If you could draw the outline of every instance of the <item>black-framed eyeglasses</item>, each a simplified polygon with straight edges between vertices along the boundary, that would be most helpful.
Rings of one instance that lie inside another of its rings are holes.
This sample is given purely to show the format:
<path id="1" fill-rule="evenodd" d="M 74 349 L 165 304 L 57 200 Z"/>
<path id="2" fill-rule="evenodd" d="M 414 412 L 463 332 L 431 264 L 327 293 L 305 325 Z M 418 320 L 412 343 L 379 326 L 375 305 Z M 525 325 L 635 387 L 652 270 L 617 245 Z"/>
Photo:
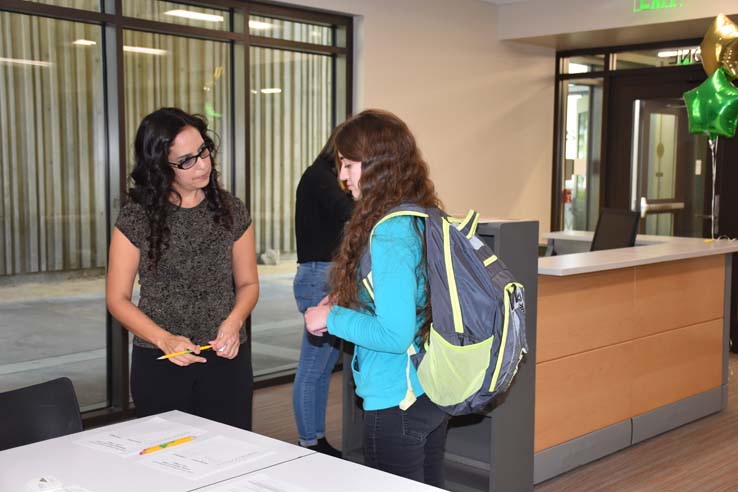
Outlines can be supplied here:
<path id="1" fill-rule="evenodd" d="M 195 155 L 182 157 L 178 162 L 169 162 L 169 164 L 182 170 L 186 170 L 191 168 L 197 163 L 198 159 L 206 159 L 210 157 L 213 150 L 213 145 L 205 143 L 198 149 L 198 153 Z"/>

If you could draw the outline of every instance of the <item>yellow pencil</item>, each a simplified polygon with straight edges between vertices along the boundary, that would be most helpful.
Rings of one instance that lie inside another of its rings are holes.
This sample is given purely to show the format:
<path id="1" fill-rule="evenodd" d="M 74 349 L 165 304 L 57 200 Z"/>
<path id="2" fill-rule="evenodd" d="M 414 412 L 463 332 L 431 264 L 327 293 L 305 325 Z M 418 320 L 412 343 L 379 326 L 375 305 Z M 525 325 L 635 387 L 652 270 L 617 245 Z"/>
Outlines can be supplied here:
<path id="1" fill-rule="evenodd" d="M 191 441 L 195 436 L 187 436 L 178 439 L 147 448 L 139 452 L 139 454 L 142 455 L 148 454 L 159 450 L 164 449 L 178 445 L 184 443 Z"/>
<path id="2" fill-rule="evenodd" d="M 190 350 L 187 350 L 183 351 L 166 354 L 157 358 L 157 360 L 167 359 L 181 355 L 189 354 L 193 352 Z M 199 347 L 201 351 L 210 349 L 213 347 L 210 345 L 206 345 L 202 346 Z"/>

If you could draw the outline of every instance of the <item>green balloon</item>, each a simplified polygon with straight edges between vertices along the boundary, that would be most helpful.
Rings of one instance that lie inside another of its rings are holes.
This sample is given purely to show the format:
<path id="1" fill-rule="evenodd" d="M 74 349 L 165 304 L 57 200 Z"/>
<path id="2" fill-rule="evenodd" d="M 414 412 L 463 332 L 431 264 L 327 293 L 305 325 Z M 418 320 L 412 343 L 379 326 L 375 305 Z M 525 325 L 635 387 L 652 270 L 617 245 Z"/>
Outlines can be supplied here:
<path id="1" fill-rule="evenodd" d="M 209 102 L 205 102 L 204 109 L 205 115 L 211 118 L 219 118 L 223 115 L 215 111 L 213 104 Z"/>
<path id="2" fill-rule="evenodd" d="M 724 68 L 720 66 L 706 81 L 696 88 L 684 93 L 683 97 L 686 104 L 688 116 L 690 134 L 705 133 L 712 139 L 718 136 L 731 137 L 735 136 L 738 119 L 738 89 L 729 81 Z"/>

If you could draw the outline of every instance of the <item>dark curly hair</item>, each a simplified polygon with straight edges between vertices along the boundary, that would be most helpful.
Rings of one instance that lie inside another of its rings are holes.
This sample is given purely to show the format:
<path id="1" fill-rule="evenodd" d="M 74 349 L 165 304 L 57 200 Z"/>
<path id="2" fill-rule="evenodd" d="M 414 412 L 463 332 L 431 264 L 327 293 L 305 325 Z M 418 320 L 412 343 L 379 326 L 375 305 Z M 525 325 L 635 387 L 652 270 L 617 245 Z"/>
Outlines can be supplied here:
<path id="1" fill-rule="evenodd" d="M 376 223 L 391 209 L 403 203 L 411 203 L 425 207 L 442 207 L 430 177 L 428 167 L 421 155 L 414 137 L 405 123 L 392 113 L 380 110 L 366 110 L 348 119 L 336 129 L 334 141 L 337 152 L 349 160 L 361 162 L 360 195 L 351 218 L 345 228 L 343 241 L 334 260 L 334 266 L 331 270 L 331 281 L 332 295 L 338 304 L 346 307 L 372 309 L 360 301 L 357 281 L 361 256 L 368 245 L 370 232 Z M 423 243 L 423 259 L 418 266 L 418 274 L 425 279 L 426 304 L 417 310 L 425 319 L 417 335 L 423 339 L 427 337 L 431 320 L 429 284 L 427 277 L 425 240 L 419 229 L 416 218 L 416 230 Z"/>
<path id="2" fill-rule="evenodd" d="M 215 222 L 230 230 L 233 222 L 232 212 L 224 190 L 220 187 L 215 162 L 217 149 L 213 140 L 208 133 L 207 122 L 202 116 L 189 114 L 178 108 L 161 108 L 147 115 L 139 125 L 135 140 L 135 166 L 130 176 L 134 186 L 128 190 L 128 197 L 143 208 L 148 219 L 150 228 L 148 257 L 151 261 L 150 269 L 155 270 L 163 252 L 169 247 L 170 232 L 167 219 L 172 207 L 170 196 L 175 196 L 181 205 L 181 196 L 172 186 L 175 174 L 168 160 L 169 149 L 177 135 L 186 127 L 193 127 L 200 133 L 206 145 L 212 148 L 211 154 L 212 164 L 209 182 L 203 190 L 207 201 L 208 209 L 212 211 Z"/>

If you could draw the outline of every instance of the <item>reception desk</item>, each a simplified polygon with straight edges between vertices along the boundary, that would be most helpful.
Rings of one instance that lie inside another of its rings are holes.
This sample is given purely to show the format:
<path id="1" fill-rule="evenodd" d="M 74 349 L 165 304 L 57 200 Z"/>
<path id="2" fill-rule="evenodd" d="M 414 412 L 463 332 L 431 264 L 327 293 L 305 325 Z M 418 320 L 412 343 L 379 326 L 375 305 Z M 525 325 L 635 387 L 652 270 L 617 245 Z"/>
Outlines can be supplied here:
<path id="1" fill-rule="evenodd" d="M 738 251 L 738 242 L 655 236 L 638 236 L 635 247 L 593 252 L 588 252 L 592 232 L 553 232 L 545 236 L 558 255 L 538 259 L 538 308 L 535 399 L 535 479 L 537 483 L 668 430 L 723 409 L 727 400 L 727 356 L 729 339 L 730 287 L 732 253 Z"/>

